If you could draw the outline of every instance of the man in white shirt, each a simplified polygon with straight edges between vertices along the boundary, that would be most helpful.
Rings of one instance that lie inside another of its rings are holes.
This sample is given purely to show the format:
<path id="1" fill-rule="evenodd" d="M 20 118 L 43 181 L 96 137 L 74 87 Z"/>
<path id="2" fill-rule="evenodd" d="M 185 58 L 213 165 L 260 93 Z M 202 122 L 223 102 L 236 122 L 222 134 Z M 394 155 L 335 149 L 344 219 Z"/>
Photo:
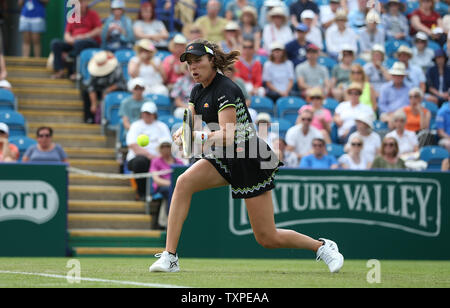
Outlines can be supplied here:
<path id="1" fill-rule="evenodd" d="M 298 124 L 290 128 L 287 132 L 285 137 L 287 145 L 286 150 L 295 153 L 300 161 L 302 157 L 311 154 L 312 147 L 312 143 L 313 139 L 318 138 L 324 139 L 322 133 L 316 128 L 311 125 L 313 114 L 311 110 L 304 110 L 300 116 L 301 124 Z"/>
<path id="2" fill-rule="evenodd" d="M 330 26 L 327 30 L 325 35 L 327 50 L 331 56 L 336 58 L 341 51 L 343 45 L 348 45 L 352 46 L 353 50 L 358 50 L 357 43 L 357 35 L 351 28 L 347 27 L 347 16 L 346 12 L 342 10 L 338 10 L 335 18 L 336 26 Z"/>
<path id="3" fill-rule="evenodd" d="M 329 5 L 324 5 L 320 6 L 320 22 L 323 29 L 326 29 L 334 23 L 334 20 L 336 13 L 341 6 L 340 4 L 340 0 L 330 0 L 330 1 Z"/>
<path id="4" fill-rule="evenodd" d="M 386 137 L 392 137 L 396 139 L 398 143 L 399 147 L 399 155 L 416 152 L 419 150 L 419 142 L 416 133 L 405 129 L 405 125 L 406 123 L 407 117 L 403 109 L 400 109 L 395 112 L 393 116 L 394 130 L 386 135 Z"/>
<path id="5" fill-rule="evenodd" d="M 301 19 L 302 23 L 308 26 L 309 30 L 306 36 L 306 40 L 312 43 L 320 48 L 320 50 L 323 50 L 324 48 L 322 36 L 322 33 L 320 29 L 315 23 L 316 18 L 316 14 L 311 10 L 304 10 L 301 15 Z"/>
<path id="6" fill-rule="evenodd" d="M 149 171 L 151 160 L 159 155 L 158 152 L 159 140 L 163 138 L 171 138 L 170 131 L 166 124 L 157 120 L 157 108 L 154 102 L 145 102 L 141 108 L 141 119 L 134 122 L 131 125 L 127 135 L 126 140 L 128 147 L 127 162 L 129 170 L 135 173 L 144 173 Z M 146 179 L 138 179 L 137 182 L 139 198 L 145 197 L 146 189 Z M 143 147 L 139 146 L 137 143 L 138 136 L 143 134 L 149 136 L 149 142 L 147 146 Z"/>

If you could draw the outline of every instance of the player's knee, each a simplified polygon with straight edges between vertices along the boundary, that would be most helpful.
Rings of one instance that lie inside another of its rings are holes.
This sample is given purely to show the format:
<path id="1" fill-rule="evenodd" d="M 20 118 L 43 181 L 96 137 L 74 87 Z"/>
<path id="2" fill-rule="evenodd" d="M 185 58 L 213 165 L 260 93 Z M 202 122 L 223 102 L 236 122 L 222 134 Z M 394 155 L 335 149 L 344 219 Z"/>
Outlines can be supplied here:
<path id="1" fill-rule="evenodd" d="M 185 193 L 187 193 L 191 191 L 191 184 L 192 182 L 186 174 L 181 174 L 177 179 L 175 189 L 181 192 L 182 191 Z"/>
<path id="2" fill-rule="evenodd" d="M 279 248 L 280 246 L 280 242 L 275 231 L 275 233 L 270 234 L 268 233 L 259 234 L 255 234 L 256 241 L 263 247 L 267 249 L 272 249 Z"/>

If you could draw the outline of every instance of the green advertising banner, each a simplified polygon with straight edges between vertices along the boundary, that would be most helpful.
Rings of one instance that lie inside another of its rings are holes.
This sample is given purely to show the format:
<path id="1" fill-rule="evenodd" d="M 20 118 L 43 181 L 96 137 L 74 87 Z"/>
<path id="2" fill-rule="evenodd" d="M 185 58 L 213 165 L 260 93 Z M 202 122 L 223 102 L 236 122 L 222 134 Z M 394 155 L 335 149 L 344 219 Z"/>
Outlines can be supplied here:
<path id="1" fill-rule="evenodd" d="M 24 164 L 0 164 L 0 256 L 65 256 L 67 239 L 67 173 L 65 164 L 44 165 Z"/>
<path id="2" fill-rule="evenodd" d="M 335 171 L 281 169 L 276 176 L 276 188 L 272 191 L 275 221 L 278 228 L 292 229 L 315 238 L 323 237 L 336 241 L 345 258 L 424 259 L 450 260 L 450 213 L 450 173 L 412 172 Z M 279 258 L 312 258 L 314 253 L 292 249 L 267 250 L 263 248 L 255 241 L 243 200 L 232 200 L 229 186 L 194 194 L 189 216 L 184 225 L 178 253 L 184 257 Z M 177 168 L 174 174 L 175 178 L 183 172 L 185 168 Z"/>

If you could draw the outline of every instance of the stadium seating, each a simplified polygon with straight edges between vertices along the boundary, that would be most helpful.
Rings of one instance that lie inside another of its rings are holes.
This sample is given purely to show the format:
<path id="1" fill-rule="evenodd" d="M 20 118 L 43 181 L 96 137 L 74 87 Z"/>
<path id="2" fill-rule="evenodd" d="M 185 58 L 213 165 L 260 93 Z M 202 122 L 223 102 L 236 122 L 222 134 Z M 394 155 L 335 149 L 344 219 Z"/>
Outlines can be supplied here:
<path id="1" fill-rule="evenodd" d="M 385 46 L 386 55 L 389 57 L 394 57 L 394 55 L 400 46 L 405 45 L 410 46 L 410 44 L 408 41 L 404 40 L 397 40 L 394 39 L 386 41 Z"/>
<path id="2" fill-rule="evenodd" d="M 136 54 L 134 50 L 128 49 L 123 49 L 115 52 L 115 56 L 117 59 L 122 69 L 123 73 L 124 76 L 127 81 L 130 79 L 128 72 L 128 64 L 131 58 L 135 56 Z"/>
<path id="3" fill-rule="evenodd" d="M 24 117 L 21 113 L 14 111 L 0 111 L 0 122 L 6 123 L 8 125 L 9 129 L 9 135 L 10 137 L 19 136 L 26 136 L 27 132 L 26 121 Z"/>
<path id="4" fill-rule="evenodd" d="M 102 50 L 98 48 L 89 48 L 84 50 L 80 53 L 78 64 L 78 73 L 81 75 L 82 81 L 85 85 L 88 80 L 89 80 L 90 76 L 89 72 L 88 71 L 88 64 L 93 55 L 98 52 Z"/>
<path id="5" fill-rule="evenodd" d="M 149 99 L 155 103 L 158 109 L 158 114 L 159 116 L 166 115 L 170 115 L 172 111 L 172 104 L 170 99 L 168 96 L 159 94 L 150 94 L 145 96 L 145 98 Z"/>
<path id="6" fill-rule="evenodd" d="M 283 118 L 287 120 L 292 124 L 290 125 L 295 125 L 296 120 L 298 116 L 298 111 L 302 106 L 306 105 L 306 102 L 302 99 L 298 97 L 294 97 L 293 96 L 289 97 L 282 97 L 277 100 L 276 105 L 276 116 L 279 118 Z"/>
<path id="7" fill-rule="evenodd" d="M 440 170 L 441 166 L 443 160 L 449 157 L 449 152 L 445 149 L 441 147 L 437 146 L 424 146 L 424 147 L 420 149 L 420 159 L 428 163 L 428 167 L 427 170 Z"/>
<path id="8" fill-rule="evenodd" d="M 435 11 L 436 11 L 443 17 L 447 14 L 449 13 L 449 5 L 445 3 L 442 1 L 435 1 Z"/>
<path id="9" fill-rule="evenodd" d="M 111 130 L 118 130 L 121 119 L 118 113 L 120 105 L 123 100 L 132 95 L 128 92 L 120 91 L 116 91 L 108 94 L 106 96 L 103 103 L 103 109 L 102 116 L 103 114 L 102 124 L 102 128 L 104 133 L 105 128 Z"/>
<path id="10" fill-rule="evenodd" d="M 182 123 L 183 121 L 184 120 L 175 117 L 171 115 L 163 115 L 158 117 L 158 120 L 164 123 L 168 126 L 171 131 L 172 129 L 172 127 L 177 123 Z"/>
<path id="11" fill-rule="evenodd" d="M 292 126 L 290 122 L 290 121 L 287 120 L 282 118 L 273 118 L 272 121 L 271 129 L 273 129 L 274 125 L 278 125 L 278 130 L 279 136 L 284 139 L 287 132 Z"/>
<path id="12" fill-rule="evenodd" d="M 323 57 L 319 57 L 318 62 L 320 64 L 326 66 L 330 73 L 331 73 L 332 70 L 334 66 L 338 64 L 338 62 L 332 58 L 331 57 L 327 57 L 321 56 Z"/>
<path id="13" fill-rule="evenodd" d="M 326 145 L 326 149 L 329 155 L 333 156 L 337 159 L 344 154 L 345 154 L 344 147 L 344 146 L 339 144 L 333 143 Z"/>
<path id="14" fill-rule="evenodd" d="M 329 97 L 324 100 L 324 102 L 323 107 L 327 109 L 334 115 L 335 110 L 339 104 L 339 103 L 336 99 Z"/>
<path id="15" fill-rule="evenodd" d="M 266 97 L 252 96 L 251 101 L 251 105 L 249 106 L 258 112 L 264 112 L 269 113 L 272 117 L 274 114 L 274 104 L 272 100 L 270 98 Z"/>
<path id="16" fill-rule="evenodd" d="M 155 58 L 158 58 L 161 62 L 167 57 L 172 54 L 168 51 L 160 50 L 159 49 L 155 55 Z"/>
<path id="17" fill-rule="evenodd" d="M 0 111 L 5 111 L 9 110 L 13 111 L 16 110 L 16 99 L 14 95 L 10 90 L 6 89 L 1 89 L 0 87 Z"/>
<path id="18" fill-rule="evenodd" d="M 18 147 L 20 155 L 19 160 L 21 160 L 26 150 L 31 146 L 37 143 L 37 141 L 36 140 L 26 136 L 14 136 L 9 138 L 9 142 L 12 144 L 16 145 Z"/>
<path id="19" fill-rule="evenodd" d="M 258 60 L 261 64 L 263 67 L 264 65 L 268 59 L 268 57 L 263 55 L 255 55 L 254 58 L 254 60 Z"/>
<path id="20" fill-rule="evenodd" d="M 433 119 L 436 115 L 439 109 L 437 105 L 434 103 L 426 101 L 423 101 L 422 104 L 422 106 L 431 112 L 431 116 Z"/>
<path id="21" fill-rule="evenodd" d="M 419 5 L 419 1 L 407 1 L 406 4 L 406 9 L 405 14 L 407 15 L 411 13 L 415 10 L 418 9 Z"/>

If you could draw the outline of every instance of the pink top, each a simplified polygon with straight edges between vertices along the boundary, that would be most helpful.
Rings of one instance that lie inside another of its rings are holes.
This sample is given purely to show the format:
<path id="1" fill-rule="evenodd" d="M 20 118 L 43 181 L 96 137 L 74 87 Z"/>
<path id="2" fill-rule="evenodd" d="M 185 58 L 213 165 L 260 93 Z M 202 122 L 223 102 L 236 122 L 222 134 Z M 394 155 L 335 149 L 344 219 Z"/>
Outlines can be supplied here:
<path id="1" fill-rule="evenodd" d="M 168 85 L 169 84 L 175 84 L 176 81 L 180 78 L 184 76 L 184 73 L 179 71 L 179 69 L 182 64 L 179 58 L 177 58 L 172 54 L 168 56 L 163 60 L 162 65 L 164 71 L 166 75 Z"/>
<path id="2" fill-rule="evenodd" d="M 322 110 L 315 111 L 313 116 L 313 120 L 311 124 L 314 127 L 320 130 L 325 129 L 322 124 L 321 119 L 325 119 L 325 122 L 331 123 L 333 120 L 331 113 L 328 109 L 324 108 L 320 109 Z M 310 105 L 305 105 L 299 109 L 299 114 L 304 110 L 311 110 L 312 112 L 313 107 Z"/>
<path id="3" fill-rule="evenodd" d="M 169 165 L 162 157 L 158 157 L 151 160 L 150 172 L 167 170 L 171 169 L 171 165 Z M 166 174 L 164 175 L 160 175 L 160 177 L 164 179 L 169 180 L 171 179 L 171 174 Z M 174 158 L 174 164 L 183 164 L 183 162 L 179 159 L 178 158 Z M 158 186 L 154 181 L 153 184 L 153 188 L 156 190 Z"/>

